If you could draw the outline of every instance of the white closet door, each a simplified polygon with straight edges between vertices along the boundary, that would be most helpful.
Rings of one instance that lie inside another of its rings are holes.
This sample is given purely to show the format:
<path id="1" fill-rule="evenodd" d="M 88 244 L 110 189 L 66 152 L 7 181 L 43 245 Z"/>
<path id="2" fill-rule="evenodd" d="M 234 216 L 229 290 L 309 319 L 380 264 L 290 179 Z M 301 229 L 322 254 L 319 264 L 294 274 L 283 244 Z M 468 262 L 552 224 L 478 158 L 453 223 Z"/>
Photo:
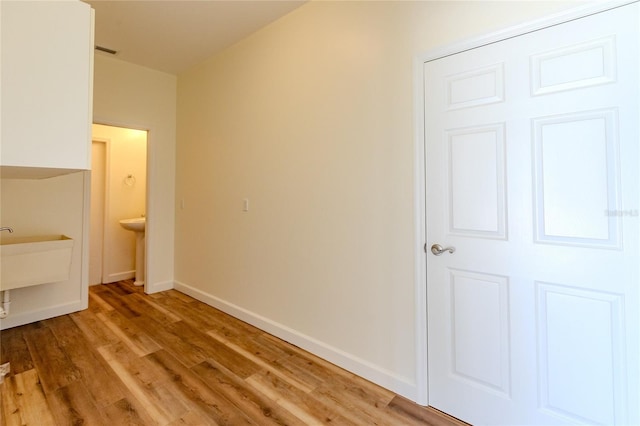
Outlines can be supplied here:
<path id="1" fill-rule="evenodd" d="M 425 63 L 427 249 L 436 244 L 456 251 L 427 256 L 429 404 L 473 424 L 607 424 L 639 424 L 640 238 L 639 67 L 639 7 L 633 4 Z"/>

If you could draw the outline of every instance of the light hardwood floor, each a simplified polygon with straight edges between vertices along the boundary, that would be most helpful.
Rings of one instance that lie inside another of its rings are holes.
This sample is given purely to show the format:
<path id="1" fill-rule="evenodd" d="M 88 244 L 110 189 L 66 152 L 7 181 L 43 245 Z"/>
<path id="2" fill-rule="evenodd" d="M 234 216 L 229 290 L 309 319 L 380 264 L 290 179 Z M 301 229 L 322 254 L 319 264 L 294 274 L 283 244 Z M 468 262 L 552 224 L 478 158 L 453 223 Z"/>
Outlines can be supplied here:
<path id="1" fill-rule="evenodd" d="M 264 332 L 185 295 L 172 290 L 149 296 L 127 281 L 90 288 L 90 306 L 88 310 L 6 330 L 1 333 L 1 363 L 11 362 L 11 372 L 1 386 L 0 425 L 169 425 L 272 425 L 336 424 L 343 425 L 423 425 L 444 426 L 464 424 L 435 410 L 421 407 Z"/>

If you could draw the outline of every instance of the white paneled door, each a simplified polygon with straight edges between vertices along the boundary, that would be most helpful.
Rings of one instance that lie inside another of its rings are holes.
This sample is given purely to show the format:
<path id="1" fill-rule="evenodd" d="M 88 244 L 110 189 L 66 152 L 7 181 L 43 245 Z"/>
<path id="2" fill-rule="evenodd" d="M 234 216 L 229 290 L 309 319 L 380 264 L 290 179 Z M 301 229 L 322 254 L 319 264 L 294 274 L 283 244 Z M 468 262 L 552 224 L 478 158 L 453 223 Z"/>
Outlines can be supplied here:
<path id="1" fill-rule="evenodd" d="M 581 424 L 639 424 L 640 244 L 639 55 L 639 6 L 632 4 L 428 62 L 424 66 L 427 229 L 428 363 L 430 405 L 474 424 L 506 425 Z M 442 254 L 431 254 L 434 244 L 442 245 Z"/>

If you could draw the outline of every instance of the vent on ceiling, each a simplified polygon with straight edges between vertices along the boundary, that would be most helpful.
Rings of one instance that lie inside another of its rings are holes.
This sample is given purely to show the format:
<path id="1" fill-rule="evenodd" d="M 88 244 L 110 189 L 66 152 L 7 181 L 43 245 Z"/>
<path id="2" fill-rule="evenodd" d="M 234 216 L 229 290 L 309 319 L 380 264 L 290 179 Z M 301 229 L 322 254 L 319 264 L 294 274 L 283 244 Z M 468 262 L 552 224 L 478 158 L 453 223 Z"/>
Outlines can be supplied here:
<path id="1" fill-rule="evenodd" d="M 116 55 L 117 53 L 117 51 L 101 46 L 96 45 L 95 48 L 96 50 L 107 53 L 112 55 Z"/>

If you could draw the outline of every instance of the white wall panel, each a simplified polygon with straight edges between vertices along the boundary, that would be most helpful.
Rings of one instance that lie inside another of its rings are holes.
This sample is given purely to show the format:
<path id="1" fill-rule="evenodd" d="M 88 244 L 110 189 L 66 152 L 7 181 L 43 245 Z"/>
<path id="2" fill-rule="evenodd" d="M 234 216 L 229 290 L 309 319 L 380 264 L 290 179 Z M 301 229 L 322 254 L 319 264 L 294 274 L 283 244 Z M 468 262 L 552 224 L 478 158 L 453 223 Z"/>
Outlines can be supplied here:
<path id="1" fill-rule="evenodd" d="M 176 194 L 179 207 L 176 211 L 176 280 L 190 286 L 201 299 L 213 298 L 243 309 L 254 324 L 279 324 L 270 331 L 280 336 L 306 336 L 295 342 L 306 349 L 333 348 L 322 352 L 327 359 L 412 398 L 426 399 L 411 390 L 427 376 L 415 368 L 425 362 L 416 359 L 416 271 L 415 254 L 417 233 L 411 211 L 419 202 L 414 193 L 414 125 L 411 62 L 427 49 L 494 28 L 574 6 L 563 2 L 487 3 L 481 2 L 310 2 L 220 54 L 178 75 L 178 138 L 176 158 Z M 244 198 L 251 200 L 249 212 L 242 212 Z"/>
<path id="2" fill-rule="evenodd" d="M 173 287 L 174 273 L 174 222 L 176 205 L 174 190 L 175 186 L 176 138 L 176 90 L 177 80 L 175 76 L 121 61 L 99 54 L 95 56 L 94 107 L 94 122 L 104 124 L 148 130 L 148 179 L 147 183 L 148 189 L 146 210 L 147 218 L 146 226 L 147 258 L 146 292 L 154 292 Z"/>

